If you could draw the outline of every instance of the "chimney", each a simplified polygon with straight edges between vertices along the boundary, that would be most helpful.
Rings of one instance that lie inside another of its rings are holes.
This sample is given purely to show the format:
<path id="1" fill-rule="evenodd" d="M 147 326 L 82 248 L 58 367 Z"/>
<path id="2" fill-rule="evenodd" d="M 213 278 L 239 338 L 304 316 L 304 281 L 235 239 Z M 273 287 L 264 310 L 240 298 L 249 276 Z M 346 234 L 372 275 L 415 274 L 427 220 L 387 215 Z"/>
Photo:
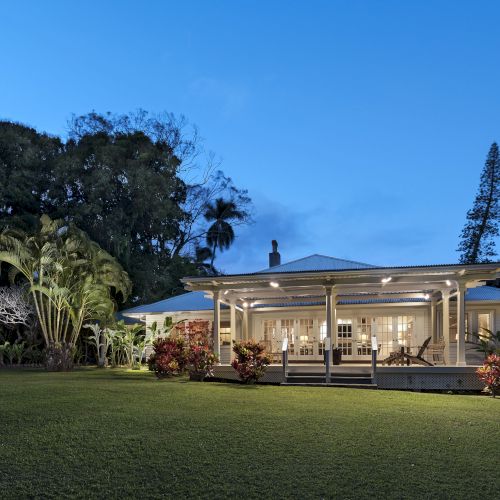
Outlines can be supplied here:
<path id="1" fill-rule="evenodd" d="M 269 255 L 269 267 L 273 267 L 278 266 L 281 264 L 281 259 L 280 254 L 278 251 L 278 244 L 276 240 L 272 240 L 272 251 Z"/>

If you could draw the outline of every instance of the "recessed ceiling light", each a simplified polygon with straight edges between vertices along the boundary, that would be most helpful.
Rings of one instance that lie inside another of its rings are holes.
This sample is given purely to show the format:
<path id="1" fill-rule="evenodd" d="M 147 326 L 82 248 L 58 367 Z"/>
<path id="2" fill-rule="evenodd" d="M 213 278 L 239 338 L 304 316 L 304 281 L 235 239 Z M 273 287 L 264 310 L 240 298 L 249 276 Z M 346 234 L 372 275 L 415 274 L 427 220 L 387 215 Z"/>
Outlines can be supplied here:
<path id="1" fill-rule="evenodd" d="M 248 307 L 248 303 L 247 302 L 243 302 L 243 304 L 242 304 L 244 308 L 247 308 Z"/>
<path id="2" fill-rule="evenodd" d="M 269 283 L 271 287 L 276 288 L 280 287 L 279 286 L 279 283 L 274 281 L 272 281 Z"/>
<path id="3" fill-rule="evenodd" d="M 381 280 L 382 283 L 387 283 L 391 281 L 392 279 L 392 277 L 388 276 L 390 277 L 386 277 Z"/>

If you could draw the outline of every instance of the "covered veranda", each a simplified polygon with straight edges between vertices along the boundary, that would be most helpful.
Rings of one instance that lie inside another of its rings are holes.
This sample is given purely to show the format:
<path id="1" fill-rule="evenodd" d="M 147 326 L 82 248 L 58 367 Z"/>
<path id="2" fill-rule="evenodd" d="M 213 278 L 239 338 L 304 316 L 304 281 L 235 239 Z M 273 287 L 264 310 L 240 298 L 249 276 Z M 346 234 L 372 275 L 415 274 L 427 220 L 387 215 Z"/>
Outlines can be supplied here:
<path id="1" fill-rule="evenodd" d="M 484 285 L 487 280 L 495 279 L 500 270 L 499 263 L 469 265 L 450 265 L 370 268 L 364 269 L 275 273 L 271 271 L 253 274 L 184 278 L 186 290 L 203 291 L 212 297 L 214 305 L 213 316 L 214 349 L 220 357 L 222 366 L 230 363 L 232 342 L 236 340 L 254 338 L 261 341 L 265 336 L 261 326 L 257 327 L 254 320 L 265 311 L 281 311 L 275 317 L 284 317 L 283 311 L 319 310 L 324 319 L 319 326 L 311 320 L 312 327 L 316 327 L 318 336 L 311 348 L 311 355 L 300 351 L 301 334 L 296 329 L 283 327 L 283 319 L 280 324 L 290 346 L 295 346 L 295 352 L 288 353 L 297 359 L 322 365 L 322 349 L 329 345 L 346 349 L 346 338 L 340 323 L 343 309 L 350 307 L 360 311 L 371 308 L 397 307 L 403 316 L 405 309 L 419 307 L 426 311 L 424 321 L 413 326 L 417 330 L 412 334 L 421 343 L 428 336 L 433 343 L 443 342 L 444 365 L 463 367 L 467 365 L 466 352 L 467 327 L 465 297 L 468 289 Z M 371 336 L 383 338 L 381 330 L 377 336 L 377 324 L 372 324 L 367 332 L 366 339 L 355 347 L 355 353 L 361 352 L 358 361 L 369 362 Z M 228 322 L 221 322 L 221 306 L 228 310 Z M 450 325 L 450 312 L 453 308 L 456 325 Z M 391 347 L 385 346 L 386 352 Z"/>

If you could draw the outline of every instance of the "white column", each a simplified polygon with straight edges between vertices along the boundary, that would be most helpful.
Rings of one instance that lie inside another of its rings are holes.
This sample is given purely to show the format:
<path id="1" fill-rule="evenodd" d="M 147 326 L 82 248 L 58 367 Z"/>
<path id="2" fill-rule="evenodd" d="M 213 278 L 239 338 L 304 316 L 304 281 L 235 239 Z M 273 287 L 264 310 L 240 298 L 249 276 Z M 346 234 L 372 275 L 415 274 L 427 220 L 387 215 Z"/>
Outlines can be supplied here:
<path id="1" fill-rule="evenodd" d="M 220 299 L 219 297 L 221 293 L 217 290 L 213 292 L 214 307 L 213 328 L 213 344 L 214 342 L 213 349 L 215 354 L 220 358 Z"/>
<path id="2" fill-rule="evenodd" d="M 437 328 L 437 301 L 436 299 L 433 295 L 431 298 L 431 315 L 430 319 L 431 323 L 431 332 L 432 342 L 435 343 L 438 341 Z"/>
<path id="3" fill-rule="evenodd" d="M 338 346 L 338 339 L 337 316 L 336 306 L 337 300 L 337 295 L 335 287 L 333 287 L 332 292 L 332 316 L 331 320 L 332 324 L 332 343 L 333 347 L 337 348 Z"/>
<path id="4" fill-rule="evenodd" d="M 331 341 L 333 328 L 332 327 L 333 314 L 332 301 L 332 286 L 326 286 L 325 289 L 326 313 L 326 331 L 327 331 L 326 335 Z"/>
<path id="5" fill-rule="evenodd" d="M 236 309 L 234 301 L 231 301 L 230 304 L 230 357 L 232 356 L 232 352 L 233 342 L 236 338 Z"/>
<path id="6" fill-rule="evenodd" d="M 245 307 L 243 310 L 242 329 L 242 337 L 244 340 L 248 340 L 249 336 L 249 324 L 248 311 Z"/>
<path id="7" fill-rule="evenodd" d="M 450 335 L 449 310 L 449 304 L 450 290 L 442 290 L 442 335 L 445 343 L 444 356 L 445 363 L 448 365 L 450 364 L 450 344 L 451 340 Z"/>
<path id="8" fill-rule="evenodd" d="M 465 347 L 466 326 L 465 311 L 465 299 L 466 287 L 465 283 L 459 283 L 457 294 L 457 359 L 456 366 L 466 366 Z"/>

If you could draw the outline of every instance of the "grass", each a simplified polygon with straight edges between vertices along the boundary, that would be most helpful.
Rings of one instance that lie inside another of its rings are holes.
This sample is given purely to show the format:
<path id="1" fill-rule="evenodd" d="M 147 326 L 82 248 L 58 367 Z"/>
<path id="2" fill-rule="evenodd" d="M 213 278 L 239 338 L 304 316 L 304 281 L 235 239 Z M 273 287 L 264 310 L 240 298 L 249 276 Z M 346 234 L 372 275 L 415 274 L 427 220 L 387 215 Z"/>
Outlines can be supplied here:
<path id="1" fill-rule="evenodd" d="M 88 369 L 67 373 L 0 371 L 0 497 L 11 498 L 98 497 L 103 498 L 152 497 L 243 498 L 496 498 L 499 490 L 500 399 L 475 396 L 321 388 L 259 386 L 189 382 L 183 379 L 158 381 L 148 372 Z"/>

